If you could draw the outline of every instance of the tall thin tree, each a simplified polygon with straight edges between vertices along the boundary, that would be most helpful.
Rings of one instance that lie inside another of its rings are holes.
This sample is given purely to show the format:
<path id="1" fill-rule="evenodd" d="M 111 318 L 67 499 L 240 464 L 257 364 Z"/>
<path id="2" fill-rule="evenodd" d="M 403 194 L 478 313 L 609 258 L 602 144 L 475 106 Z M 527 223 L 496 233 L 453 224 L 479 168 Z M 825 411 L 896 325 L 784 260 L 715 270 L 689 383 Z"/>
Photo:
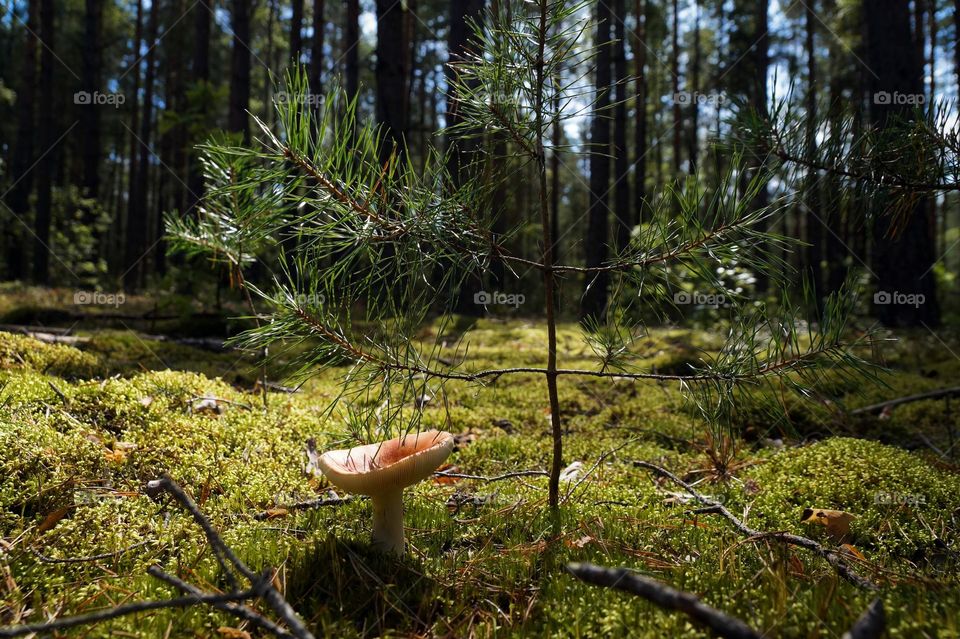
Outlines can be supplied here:
<path id="1" fill-rule="evenodd" d="M 242 133 L 245 141 L 249 140 L 250 128 L 248 113 L 251 87 L 251 0 L 231 0 L 231 23 L 233 35 L 229 97 L 228 130 Z"/>
<path id="2" fill-rule="evenodd" d="M 38 121 L 41 158 L 36 168 L 38 173 L 37 184 L 37 198 L 35 214 L 33 252 L 33 280 L 40 285 L 49 283 L 52 188 L 53 175 L 57 164 L 55 117 L 57 110 L 54 84 L 55 44 L 55 13 L 56 9 L 54 0 L 41 0 L 40 11 L 40 38 L 43 45 L 40 58 L 39 96 L 41 107 Z"/>
<path id="3" fill-rule="evenodd" d="M 596 56 L 595 85 L 596 96 L 592 113 L 589 157 L 590 171 L 586 237 L 585 238 L 586 264 L 587 268 L 597 268 L 607 260 L 609 241 L 609 217 L 608 194 L 610 183 L 610 166 L 611 146 L 609 113 L 611 80 L 610 35 L 611 12 L 606 0 L 598 0 L 595 9 L 596 30 L 595 41 L 599 49 Z M 581 319 L 601 319 L 607 306 L 609 275 L 605 270 L 587 274 L 580 310 Z"/>

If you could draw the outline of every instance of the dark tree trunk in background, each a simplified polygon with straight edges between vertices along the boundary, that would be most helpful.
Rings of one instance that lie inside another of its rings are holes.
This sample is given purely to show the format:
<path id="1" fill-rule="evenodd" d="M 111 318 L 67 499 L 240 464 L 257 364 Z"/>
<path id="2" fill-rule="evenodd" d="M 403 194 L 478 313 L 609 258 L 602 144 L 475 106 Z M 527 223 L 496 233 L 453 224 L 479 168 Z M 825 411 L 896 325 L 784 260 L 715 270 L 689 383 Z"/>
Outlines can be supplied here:
<path id="1" fill-rule="evenodd" d="M 672 138 L 672 150 L 673 154 L 672 163 L 674 174 L 674 179 L 679 178 L 681 171 L 681 146 L 683 127 L 682 101 L 680 94 L 680 78 L 679 59 L 680 55 L 679 42 L 679 11 L 678 0 L 672 0 L 671 54 L 670 71 L 672 78 L 672 115 L 673 119 Z"/>
<path id="2" fill-rule="evenodd" d="M 6 201 L 12 212 L 18 219 L 12 221 L 5 227 L 4 235 L 7 275 L 9 279 L 20 280 L 26 276 L 26 258 L 20 232 L 30 210 L 29 199 L 33 184 L 33 168 L 35 152 L 35 109 L 38 43 L 40 0 L 29 0 L 28 14 L 20 82 L 17 94 L 17 135 L 10 170 L 14 183 L 6 197 Z"/>
<path id="3" fill-rule="evenodd" d="M 136 192 L 139 182 L 137 177 L 138 167 L 138 155 L 139 143 L 137 139 L 139 126 L 139 109 L 141 73 L 140 69 L 142 61 L 141 54 L 141 47 L 143 39 L 143 0 L 137 0 L 136 20 L 134 40 L 132 44 L 132 58 L 130 74 L 132 75 L 131 109 L 130 122 L 128 133 L 129 137 L 128 162 L 128 187 L 127 208 L 125 224 L 119 229 L 118 236 L 124 237 L 118 248 L 122 254 L 121 262 L 122 266 L 121 273 L 122 278 L 126 279 L 129 275 L 130 264 L 133 252 L 129 245 L 130 237 L 132 232 L 131 227 L 139 218 L 136 208 L 139 198 Z"/>
<path id="4" fill-rule="evenodd" d="M 463 59 L 468 50 L 472 30 L 467 21 L 476 21 L 483 15 L 485 0 L 454 0 L 450 5 L 448 40 L 447 44 L 448 60 L 445 68 L 448 90 L 445 118 L 447 127 L 454 127 L 463 124 L 463 118 L 460 111 L 457 91 L 455 87 L 455 79 L 457 75 L 456 65 Z M 462 184 L 467 176 L 467 167 L 473 160 L 480 141 L 475 138 L 454 140 L 448 134 L 446 142 L 450 151 L 448 159 L 448 169 L 455 182 L 455 186 Z"/>
<path id="5" fill-rule="evenodd" d="M 232 50 L 229 101 L 228 130 L 242 133 L 245 142 L 249 142 L 250 134 L 248 111 L 250 100 L 251 66 L 251 0 L 232 0 L 231 25 L 234 32 Z"/>
<path id="6" fill-rule="evenodd" d="M 345 62 L 345 87 L 348 95 L 351 99 L 357 94 L 359 87 L 359 66 L 358 59 L 359 37 L 359 0 L 346 0 L 345 40 L 344 45 L 346 50 L 344 54 Z"/>
<path id="7" fill-rule="evenodd" d="M 629 242 L 634 217 L 630 205 L 630 194 L 629 173 L 630 167 L 627 143 L 628 132 L 627 115 L 627 95 L 628 75 L 627 71 L 625 23 L 627 16 L 625 0 L 615 0 L 613 9 L 614 13 L 613 20 L 615 28 L 614 70 L 616 86 L 615 93 L 614 124 L 614 210 L 617 222 L 615 237 L 618 250 L 622 250 Z"/>
<path id="8" fill-rule="evenodd" d="M 767 79 L 769 67 L 769 0 L 756 0 L 755 11 L 755 34 L 756 32 L 754 55 L 754 83 L 751 99 L 751 106 L 760 116 L 765 118 L 768 114 L 767 103 Z M 769 194 L 766 184 L 758 194 L 753 204 L 755 210 L 763 209 L 769 205 Z M 764 293 L 768 290 L 769 284 L 767 276 L 759 271 L 756 275 L 756 287 L 759 292 Z M 763 171 L 764 157 L 755 158 L 758 165 L 756 170 Z M 757 225 L 758 229 L 765 230 L 768 222 L 763 222 Z"/>
<path id="9" fill-rule="evenodd" d="M 823 220 L 829 215 L 837 215 L 837 211 L 828 211 L 824 209 L 820 195 L 820 180 L 816 170 L 810 169 L 806 178 L 807 182 L 804 195 L 804 212 L 806 220 L 807 238 L 806 262 L 811 285 L 818 310 L 821 306 L 821 298 L 824 292 L 822 269 L 824 235 L 825 231 Z M 807 75 L 806 110 L 806 152 L 811 157 L 815 157 L 817 144 L 816 138 L 817 122 L 817 78 L 815 39 L 815 26 L 816 16 L 814 10 L 815 0 L 807 0 L 804 11 L 805 40 Z"/>
<path id="10" fill-rule="evenodd" d="M 292 11 L 289 41 L 289 55 L 294 63 L 299 63 L 301 58 L 302 40 L 302 28 L 304 4 L 304 0 L 291 0 L 291 7 Z"/>
<path id="11" fill-rule="evenodd" d="M 888 326 L 936 326 L 939 322 L 939 310 L 933 271 L 935 256 L 930 223 L 921 199 L 906 219 L 894 220 L 882 210 L 874 210 L 872 266 L 877 278 L 873 309 L 875 316 Z M 923 91 L 923 70 L 911 38 L 908 0 L 864 0 L 863 9 L 866 22 L 867 50 L 867 64 L 878 75 L 870 77 L 872 95 L 881 92 L 918 95 Z M 882 105 L 874 98 L 870 103 L 870 116 L 875 127 L 889 127 L 895 120 L 911 118 L 913 114 L 911 105 L 899 105 L 890 100 Z M 897 303 L 897 295 L 924 295 L 923 304 Z M 897 158 L 887 158 L 892 163 Z"/>
<path id="12" fill-rule="evenodd" d="M 589 156 L 590 167 L 588 216 L 585 242 L 586 264 L 588 268 L 600 267 L 607 260 L 609 240 L 608 193 L 610 182 L 610 123 L 608 111 L 610 100 L 611 69 L 610 50 L 610 25 L 612 16 L 606 0 L 599 0 L 596 4 L 596 42 L 600 47 L 596 57 L 596 98 L 592 114 Z M 585 274 L 585 290 L 581 302 L 581 318 L 601 319 L 605 312 L 607 302 L 609 277 L 605 271 L 594 274 Z"/>
<path id="13" fill-rule="evenodd" d="M 445 70 L 448 89 L 445 118 L 447 127 L 454 127 L 462 124 L 464 120 L 460 111 L 459 94 L 456 88 L 457 64 L 464 59 L 470 49 L 472 29 L 469 23 L 482 18 L 485 0 L 454 0 L 450 5 L 448 40 L 447 44 L 448 60 Z M 447 167 L 453 181 L 453 188 L 457 189 L 478 169 L 475 165 L 479 143 L 479 138 L 455 139 L 448 135 L 446 143 L 450 151 Z M 470 274 L 461 285 L 454 307 L 458 313 L 477 316 L 483 314 L 484 306 L 474 303 L 474 294 L 482 289 L 481 273 Z"/>
<path id="14" fill-rule="evenodd" d="M 193 10 L 195 14 L 193 44 L 192 79 L 196 85 L 206 84 L 209 79 L 210 36 L 212 12 L 212 0 L 199 0 Z M 188 158 L 188 177 L 187 181 L 188 193 L 187 214 L 196 215 L 196 209 L 203 195 L 204 183 L 202 169 L 197 151 L 191 147 Z M 208 106 L 205 99 L 196 106 L 201 124 L 205 125 Z M 191 139 L 192 146 L 200 141 L 196 139 Z"/>
<path id="15" fill-rule="evenodd" d="M 126 268 L 124 275 L 124 284 L 126 289 L 135 290 L 143 286 L 145 282 L 147 260 L 144 259 L 147 246 L 150 217 L 148 205 L 151 146 L 155 71 L 155 53 L 159 24 L 159 2 L 152 2 L 149 14 L 145 38 L 147 53 L 144 60 L 145 65 L 144 80 L 144 98 L 137 149 L 139 160 L 136 175 L 136 185 L 132 190 L 135 195 L 127 221 Z"/>
<path id="16" fill-rule="evenodd" d="M 960 90 L 960 0 L 954 0 L 953 20 L 956 34 L 958 34 L 954 39 L 954 53 L 955 73 L 957 77 L 958 90 Z"/>
<path id="17" fill-rule="evenodd" d="M 691 174 L 696 170 L 698 163 L 699 142 L 698 137 L 700 96 L 701 37 L 700 14 L 700 5 L 699 0 L 695 0 L 694 6 L 695 12 L 695 21 L 693 33 L 693 53 L 689 68 L 689 76 L 688 85 L 690 89 L 690 120 L 687 138 L 688 169 Z"/>
<path id="18" fill-rule="evenodd" d="M 405 157 L 405 141 L 408 132 L 407 91 L 409 77 L 407 41 L 407 23 L 403 3 L 395 0 L 376 0 L 377 28 L 376 65 L 376 112 L 377 122 L 385 128 L 387 135 L 386 142 L 381 151 L 381 161 L 386 162 L 394 151 L 390 143 L 394 144 L 399 159 Z"/>
<path id="19" fill-rule="evenodd" d="M 49 284 L 49 273 L 52 195 L 52 183 L 58 153 L 54 147 L 57 139 L 54 115 L 57 109 L 54 90 L 55 38 L 55 0 L 41 0 L 40 13 L 40 38 L 43 44 L 41 52 L 39 86 L 39 129 L 40 151 L 42 158 L 35 168 L 37 172 L 37 200 L 36 204 L 33 252 L 33 279 L 36 284 Z"/>
<path id="20" fill-rule="evenodd" d="M 323 81 L 324 50 L 325 38 L 325 24 L 324 20 L 325 6 L 325 0 L 315 0 L 313 8 L 312 28 L 313 36 L 311 54 L 309 84 L 313 94 L 318 95 L 322 93 Z"/>
<path id="21" fill-rule="evenodd" d="M 649 150 L 647 140 L 647 87 L 646 64 L 647 53 L 646 32 L 647 17 L 646 13 L 647 5 L 646 0 L 635 0 L 636 22 L 634 52 L 634 72 L 636 84 L 634 142 L 636 156 L 634 182 L 636 214 L 636 223 L 642 223 L 646 196 L 647 155 Z"/>
<path id="22" fill-rule="evenodd" d="M 100 131 L 100 108 L 95 105 L 81 105 L 80 114 L 82 173 L 81 192 L 86 197 L 95 199 L 99 196 Z M 101 49 L 100 28 L 103 4 L 100 0 L 86 0 L 84 19 L 84 40 L 81 51 L 82 58 L 81 62 L 83 90 L 92 94 L 100 90 L 101 62 Z"/>

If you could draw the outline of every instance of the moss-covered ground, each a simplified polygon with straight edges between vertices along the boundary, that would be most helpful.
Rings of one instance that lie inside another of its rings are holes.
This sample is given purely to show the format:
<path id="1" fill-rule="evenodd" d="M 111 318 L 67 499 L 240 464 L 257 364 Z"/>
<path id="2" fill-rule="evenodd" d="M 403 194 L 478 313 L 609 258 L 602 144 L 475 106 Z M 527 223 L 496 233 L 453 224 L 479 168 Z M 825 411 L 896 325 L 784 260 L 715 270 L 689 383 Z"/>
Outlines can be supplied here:
<path id="1" fill-rule="evenodd" d="M 562 379 L 565 461 L 584 463 L 556 520 L 547 509 L 546 478 L 531 477 L 488 483 L 472 480 L 424 482 L 406 493 L 407 555 L 401 561 L 380 556 L 368 546 L 372 507 L 364 499 L 330 508 L 285 512 L 274 507 L 327 494 L 328 485 L 306 471 L 305 441 L 313 437 L 319 449 L 343 445 L 347 427 L 341 416 L 322 416 L 338 390 L 336 370 L 312 379 L 297 393 L 271 393 L 266 411 L 253 387 L 257 372 L 248 358 L 141 339 L 130 330 L 99 331 L 77 349 L 3 333 L 0 342 L 0 625 L 36 621 L 175 593 L 144 573 L 154 563 L 208 589 L 225 586 L 203 534 L 179 508 L 147 496 L 144 483 L 166 472 L 187 488 L 233 548 L 253 567 L 274 566 L 285 594 L 321 637 L 442 636 L 705 637 L 680 614 L 668 613 L 631 596 L 582 584 L 561 570 L 568 560 L 629 567 L 695 594 L 774 637 L 839 637 L 873 598 L 839 578 L 826 562 L 771 540 L 747 540 L 717 515 L 691 515 L 670 486 L 629 463 L 637 458 L 663 465 L 719 499 L 756 529 L 802 533 L 832 544 L 824 528 L 799 521 L 807 506 L 855 513 L 849 537 L 855 569 L 879 583 L 892 637 L 960 637 L 959 538 L 960 484 L 952 438 L 960 435 L 956 410 L 944 399 L 905 404 L 886 415 L 847 416 L 845 411 L 897 396 L 949 386 L 960 380 L 957 342 L 943 335 L 906 334 L 888 350 L 888 387 L 840 382 L 809 400 L 788 402 L 785 420 L 744 405 L 734 439 L 718 439 L 682 404 L 676 384 Z M 485 475 L 548 467 L 550 450 L 546 396 L 542 378 L 504 378 L 487 386 L 449 385 L 446 404 L 437 400 L 424 407 L 424 423 L 467 435 L 449 461 L 462 473 Z M 207 608 L 143 614 L 68 633 L 78 637 L 228 637 L 239 622 Z M 536 323 L 482 321 L 469 333 L 472 366 L 542 364 L 544 332 Z M 642 361 L 660 370 L 676 369 L 716 342 L 714 335 L 679 329 L 657 329 L 638 345 Z M 560 335 L 561 357 L 573 366 L 589 364 L 577 327 L 565 324 Z M 718 450 L 727 461 L 728 476 L 719 481 L 713 471 Z M 200 397 L 219 397 L 220 412 L 198 409 Z M 94 561 L 54 562 L 122 551 Z M 254 518 L 273 507 L 273 518 Z"/>

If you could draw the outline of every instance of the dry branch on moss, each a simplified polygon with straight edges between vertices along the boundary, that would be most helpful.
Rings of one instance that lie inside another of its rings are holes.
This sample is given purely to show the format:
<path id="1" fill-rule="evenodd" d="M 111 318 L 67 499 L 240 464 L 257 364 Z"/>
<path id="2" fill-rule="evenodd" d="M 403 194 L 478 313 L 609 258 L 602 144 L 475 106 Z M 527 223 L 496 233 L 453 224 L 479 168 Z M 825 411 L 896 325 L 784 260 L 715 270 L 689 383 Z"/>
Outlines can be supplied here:
<path id="1" fill-rule="evenodd" d="M 166 492 L 190 514 L 203 531 L 232 589 L 229 593 L 207 593 L 154 566 L 147 570 L 149 574 L 187 594 L 173 599 L 137 602 L 103 610 L 39 623 L 0 628 L 0 638 L 9 638 L 37 634 L 44 634 L 105 621 L 142 612 L 164 609 L 191 607 L 197 605 L 208 605 L 251 623 L 282 639 L 315 639 L 298 615 L 273 585 L 273 570 L 268 568 L 258 575 L 245 565 L 225 543 L 191 497 L 169 476 L 148 483 L 146 491 L 154 497 Z M 263 599 L 288 628 L 282 627 L 249 608 L 242 602 Z M 249 588 L 241 588 L 238 574 L 249 583 Z"/>
<path id="2" fill-rule="evenodd" d="M 571 563 L 566 566 L 567 572 L 587 583 L 620 590 L 640 596 L 662 608 L 682 612 L 692 619 L 714 631 L 717 635 L 726 639 L 761 639 L 767 635 L 751 628 L 743 621 L 705 604 L 693 594 L 675 589 L 657 580 L 636 573 L 626 568 L 608 568 L 589 564 Z M 882 600 L 875 599 L 845 635 L 843 639 L 875 639 L 881 636 L 885 628 L 885 618 Z"/>
<path id="3" fill-rule="evenodd" d="M 755 631 L 742 621 L 726 614 L 701 602 L 697 597 L 689 593 L 677 590 L 654 579 L 642 576 L 624 568 L 606 568 L 590 564 L 572 563 L 566 566 L 567 571 L 582 581 L 596 585 L 620 590 L 638 595 L 662 608 L 679 611 L 713 630 L 718 636 L 730 639 L 761 639 L 763 635 Z"/>
<path id="4" fill-rule="evenodd" d="M 662 476 L 682 487 L 691 495 L 706 507 L 697 511 L 701 513 L 712 513 L 721 515 L 733 524 L 736 529 L 747 537 L 759 539 L 773 539 L 809 550 L 826 560 L 845 580 L 858 587 L 873 591 L 878 589 L 877 585 L 854 571 L 844 560 L 838 552 L 829 549 L 812 539 L 786 532 L 764 532 L 755 530 L 747 526 L 720 503 L 701 494 L 689 484 L 667 470 L 645 461 L 634 461 L 633 466 L 644 468 Z"/>

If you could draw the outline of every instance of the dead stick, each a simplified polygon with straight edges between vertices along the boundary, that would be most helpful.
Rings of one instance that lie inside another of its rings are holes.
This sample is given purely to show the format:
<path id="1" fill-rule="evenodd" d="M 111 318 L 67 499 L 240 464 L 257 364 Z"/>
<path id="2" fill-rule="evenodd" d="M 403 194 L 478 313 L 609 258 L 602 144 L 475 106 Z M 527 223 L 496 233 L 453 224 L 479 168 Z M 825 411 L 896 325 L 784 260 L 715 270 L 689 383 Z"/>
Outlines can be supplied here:
<path id="1" fill-rule="evenodd" d="M 79 626 L 91 624 L 146 611 L 173 608 L 184 608 L 200 604 L 208 604 L 213 605 L 240 601 L 254 597 L 258 594 L 252 590 L 238 593 L 211 595 L 190 595 L 167 600 L 137 602 L 87 614 L 61 618 L 49 622 L 28 624 L 0 629 L 0 638 L 10 638 L 33 634 L 46 634 Z"/>
<path id="2" fill-rule="evenodd" d="M 873 412 L 879 410 L 890 407 L 894 407 L 902 404 L 929 399 L 935 399 L 941 397 L 946 397 L 960 395 L 960 387 L 953 387 L 898 398 L 856 409 L 849 412 L 850 415 L 854 415 Z"/>
<path id="3" fill-rule="evenodd" d="M 877 585 L 853 571 L 840 556 L 837 552 L 828 549 L 812 539 L 785 532 L 766 533 L 749 528 L 721 504 L 698 493 L 693 487 L 665 469 L 648 462 L 640 461 L 633 461 L 634 466 L 650 470 L 672 481 L 683 488 L 699 501 L 710 508 L 710 512 L 714 512 L 721 515 L 731 522 L 738 531 L 748 537 L 769 538 L 776 539 L 788 544 L 804 548 L 811 551 L 825 559 L 842 577 L 855 586 L 869 590 L 878 590 Z"/>
<path id="4" fill-rule="evenodd" d="M 161 479 L 148 482 L 148 490 L 163 490 L 171 494 L 191 515 L 204 532 L 209 542 L 216 552 L 218 558 L 225 558 L 242 575 L 251 583 L 258 583 L 259 577 L 241 561 L 222 540 L 210 522 L 203 514 L 195 503 L 178 484 L 167 475 Z M 267 580 L 262 597 L 290 629 L 292 634 L 299 639 L 315 639 L 311 632 L 307 629 L 297 613 L 276 589 Z"/>
<path id="5" fill-rule="evenodd" d="M 721 637 L 729 639 L 760 639 L 764 636 L 753 630 L 742 621 L 705 604 L 692 594 L 677 590 L 652 578 L 645 577 L 623 568 L 606 568 L 590 564 L 572 563 L 566 565 L 567 571 L 582 581 L 596 585 L 620 590 L 638 595 L 662 608 L 680 611 L 699 623 L 708 627 Z"/>
<path id="6" fill-rule="evenodd" d="M 451 478 L 476 480 L 486 482 L 494 482 L 513 478 L 538 476 L 549 477 L 549 472 L 540 470 L 526 470 L 502 474 L 497 476 L 484 476 L 456 473 L 445 471 L 438 471 L 433 474 L 438 477 L 447 477 Z"/>
<path id="7" fill-rule="evenodd" d="M 245 620 L 282 639 L 294 639 L 294 636 L 276 624 L 261 615 L 242 603 L 225 602 L 212 605 L 213 607 Z M 199 588 L 161 570 L 158 566 L 152 566 L 146 571 L 151 575 L 160 580 L 187 594 L 199 596 L 205 594 Z"/>

